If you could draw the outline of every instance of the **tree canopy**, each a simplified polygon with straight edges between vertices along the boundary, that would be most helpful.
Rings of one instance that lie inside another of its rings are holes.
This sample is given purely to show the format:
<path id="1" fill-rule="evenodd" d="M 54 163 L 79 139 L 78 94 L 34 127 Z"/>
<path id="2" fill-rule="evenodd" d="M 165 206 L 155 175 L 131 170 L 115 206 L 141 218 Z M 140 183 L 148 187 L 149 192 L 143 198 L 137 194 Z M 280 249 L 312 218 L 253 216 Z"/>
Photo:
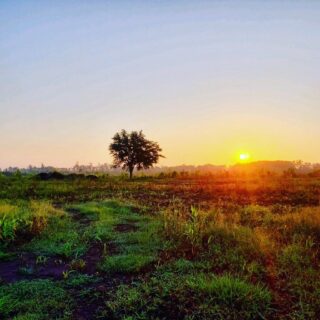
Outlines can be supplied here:
<path id="1" fill-rule="evenodd" d="M 151 141 L 146 139 L 142 131 L 133 131 L 129 133 L 125 130 L 121 130 L 121 132 L 116 133 L 112 139 L 113 141 L 109 147 L 110 152 L 113 158 L 113 167 L 120 167 L 123 169 L 128 171 L 131 179 L 134 169 L 140 170 L 149 168 L 159 161 L 159 158 L 164 156 L 160 154 L 162 150 L 157 142 Z"/>

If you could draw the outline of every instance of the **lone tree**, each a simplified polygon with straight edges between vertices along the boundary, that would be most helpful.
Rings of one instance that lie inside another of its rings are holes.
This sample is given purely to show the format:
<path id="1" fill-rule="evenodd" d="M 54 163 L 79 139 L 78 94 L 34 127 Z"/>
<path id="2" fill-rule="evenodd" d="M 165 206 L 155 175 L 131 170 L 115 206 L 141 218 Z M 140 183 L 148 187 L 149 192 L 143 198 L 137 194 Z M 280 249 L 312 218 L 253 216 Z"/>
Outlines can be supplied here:
<path id="1" fill-rule="evenodd" d="M 113 166 L 121 168 L 128 171 L 131 180 L 134 168 L 138 170 L 147 169 L 153 166 L 153 164 L 157 163 L 160 157 L 164 157 L 160 153 L 162 150 L 157 143 L 146 139 L 144 134 L 140 131 L 133 131 L 129 134 L 125 129 L 120 132 L 115 134 L 109 147 L 110 152 L 113 157 Z"/>

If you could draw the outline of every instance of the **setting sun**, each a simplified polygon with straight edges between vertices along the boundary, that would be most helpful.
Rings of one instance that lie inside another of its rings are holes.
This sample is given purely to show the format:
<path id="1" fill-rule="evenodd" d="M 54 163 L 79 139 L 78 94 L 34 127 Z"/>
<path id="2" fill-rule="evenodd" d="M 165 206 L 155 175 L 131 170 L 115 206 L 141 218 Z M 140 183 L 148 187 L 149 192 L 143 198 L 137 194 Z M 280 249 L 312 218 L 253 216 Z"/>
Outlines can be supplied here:
<path id="1" fill-rule="evenodd" d="M 241 153 L 239 156 L 240 161 L 244 162 L 249 160 L 250 159 L 250 155 L 247 153 Z"/>

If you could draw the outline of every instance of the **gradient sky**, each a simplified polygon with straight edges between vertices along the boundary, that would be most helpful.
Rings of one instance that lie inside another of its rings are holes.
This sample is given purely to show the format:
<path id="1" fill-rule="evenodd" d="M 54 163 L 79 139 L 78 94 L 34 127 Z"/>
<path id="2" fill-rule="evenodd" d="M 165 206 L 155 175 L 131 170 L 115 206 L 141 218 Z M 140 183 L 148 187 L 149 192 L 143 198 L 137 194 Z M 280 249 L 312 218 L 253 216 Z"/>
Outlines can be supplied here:
<path id="1" fill-rule="evenodd" d="M 313 162 L 320 162 L 320 1 L 105 1 L 28 1 L 0 0 L 0 167 L 38 165 L 73 166 L 77 160 L 81 163 L 102 163 L 111 161 L 107 148 L 114 133 L 123 128 L 129 130 L 142 129 L 149 138 L 159 142 L 166 157 L 161 165 L 190 164 L 232 164 L 240 152 L 251 153 L 252 160 L 297 159 Z"/>

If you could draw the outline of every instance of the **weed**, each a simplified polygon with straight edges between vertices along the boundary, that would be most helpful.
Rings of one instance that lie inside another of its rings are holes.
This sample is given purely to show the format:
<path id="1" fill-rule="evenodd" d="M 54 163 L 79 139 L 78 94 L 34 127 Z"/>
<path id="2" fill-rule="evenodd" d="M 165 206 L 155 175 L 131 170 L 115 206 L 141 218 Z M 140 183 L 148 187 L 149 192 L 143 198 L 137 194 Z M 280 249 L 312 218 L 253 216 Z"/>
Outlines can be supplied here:
<path id="1" fill-rule="evenodd" d="M 85 274 L 80 274 L 75 272 L 70 274 L 69 274 L 68 278 L 64 280 L 66 280 L 63 284 L 64 286 L 68 288 L 71 287 L 71 288 L 83 286 L 88 285 L 101 281 L 101 279 L 94 276 Z"/>
<path id="2" fill-rule="evenodd" d="M 30 275 L 34 274 L 34 268 L 30 266 L 31 267 L 20 267 L 18 271 L 20 274 L 25 275 Z"/>
<path id="3" fill-rule="evenodd" d="M 47 263 L 48 259 L 48 257 L 40 255 L 41 256 L 37 256 L 36 260 L 36 264 L 39 265 L 45 265 Z"/>
<path id="4" fill-rule="evenodd" d="M 73 259 L 70 263 L 70 267 L 72 270 L 76 270 L 79 271 L 84 270 L 84 269 L 86 266 L 86 262 L 82 259 Z"/>
<path id="5" fill-rule="evenodd" d="M 75 272 L 75 270 L 65 270 L 67 271 L 63 271 L 62 274 L 64 280 L 68 279 L 69 278 L 71 274 Z"/>

